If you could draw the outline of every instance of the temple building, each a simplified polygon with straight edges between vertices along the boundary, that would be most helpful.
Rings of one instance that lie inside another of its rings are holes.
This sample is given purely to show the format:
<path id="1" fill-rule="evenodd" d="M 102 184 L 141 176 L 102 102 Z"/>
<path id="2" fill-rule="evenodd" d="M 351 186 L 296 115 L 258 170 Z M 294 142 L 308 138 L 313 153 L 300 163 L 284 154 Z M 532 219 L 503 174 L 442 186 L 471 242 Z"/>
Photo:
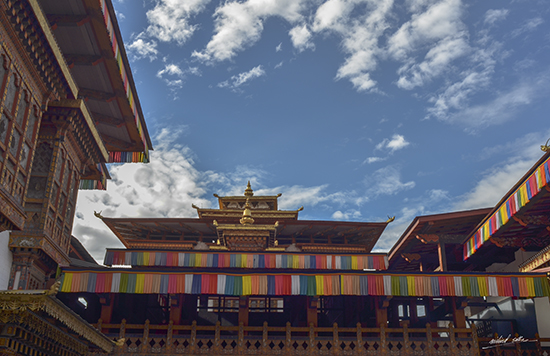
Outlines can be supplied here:
<path id="1" fill-rule="evenodd" d="M 550 211 L 549 164 L 550 155 L 548 151 L 494 208 L 416 217 L 388 254 L 373 253 L 372 249 L 391 220 L 384 222 L 301 221 L 298 216 L 301 209 L 286 211 L 278 209 L 278 196 L 256 196 L 249 183 L 242 196 L 218 196 L 218 209 L 196 208 L 198 218 L 101 218 L 124 245 L 125 249 L 107 249 L 103 267 L 64 267 L 58 298 L 118 344 L 114 354 L 187 354 L 314 355 L 337 354 L 360 355 L 494 355 L 506 352 L 516 355 L 543 355 L 550 340 L 549 307 L 550 286 L 545 272 L 519 269 L 526 264 L 544 266 L 550 228 L 543 221 Z M 502 345 L 509 334 L 517 340 Z"/>
<path id="2" fill-rule="evenodd" d="M 392 219 L 384 222 L 315 221 L 298 219 L 301 209 L 279 210 L 278 196 L 257 196 L 249 183 L 242 196 L 219 196 L 217 209 L 196 207 L 197 218 L 107 218 L 97 214 L 124 245 L 125 249 L 107 249 L 103 265 L 97 264 L 71 232 L 78 189 L 105 189 L 109 176 L 106 164 L 121 162 L 148 162 L 151 144 L 111 0 L 0 0 L 0 355 L 60 355 L 330 355 L 548 355 L 550 351 L 550 287 L 547 276 L 550 269 L 550 150 L 543 145 L 544 155 L 493 208 L 417 216 L 388 253 L 373 253 L 373 248 Z"/>
<path id="3" fill-rule="evenodd" d="M 109 176 L 106 164 L 120 162 L 148 162 L 151 144 L 112 5 L 110 0 L 5 0 L 0 3 L 0 290 L 11 290 L 0 294 L 0 354 L 49 355 L 82 355 L 95 348 L 107 351 L 113 348 L 113 342 L 99 333 L 54 297 L 55 291 L 48 291 L 54 283 L 58 267 L 71 265 L 89 256 L 71 235 L 78 189 L 104 189 Z"/>

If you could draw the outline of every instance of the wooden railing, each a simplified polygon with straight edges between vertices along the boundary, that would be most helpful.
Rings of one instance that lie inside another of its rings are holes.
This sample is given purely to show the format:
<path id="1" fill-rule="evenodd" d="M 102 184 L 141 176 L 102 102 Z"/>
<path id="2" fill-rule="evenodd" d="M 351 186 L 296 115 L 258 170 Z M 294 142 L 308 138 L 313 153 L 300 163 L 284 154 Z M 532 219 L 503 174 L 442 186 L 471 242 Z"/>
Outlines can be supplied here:
<path id="1" fill-rule="evenodd" d="M 96 326 L 115 341 L 124 338 L 123 344 L 115 349 L 114 355 L 152 355 L 156 354 L 169 355 L 289 355 L 348 355 L 352 356 L 383 355 L 391 356 L 422 355 L 437 355 L 480 356 L 476 328 L 454 328 L 451 322 L 448 328 L 431 328 L 428 323 L 425 328 L 408 328 L 407 323 L 401 328 L 364 328 L 359 324 L 354 328 L 340 328 L 335 324 L 331 327 L 291 327 L 289 322 L 285 327 L 268 326 L 266 321 L 262 327 L 228 326 L 221 326 L 219 322 L 214 326 L 198 326 L 195 322 L 191 325 L 150 325 L 148 321 L 144 324 L 126 324 L 124 320 L 121 324 L 103 324 L 99 322 Z"/>

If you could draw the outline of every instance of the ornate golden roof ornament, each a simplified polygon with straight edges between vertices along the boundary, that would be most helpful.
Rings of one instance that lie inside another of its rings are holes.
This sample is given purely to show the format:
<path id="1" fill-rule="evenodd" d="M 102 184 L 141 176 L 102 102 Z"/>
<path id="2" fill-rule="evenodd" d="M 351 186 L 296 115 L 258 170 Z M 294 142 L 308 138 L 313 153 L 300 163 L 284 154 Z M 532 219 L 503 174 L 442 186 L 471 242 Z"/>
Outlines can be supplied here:
<path id="1" fill-rule="evenodd" d="M 254 223 L 254 220 L 251 215 L 251 211 L 249 203 L 249 198 L 247 198 L 245 206 L 243 213 L 243 217 L 240 219 L 240 223 L 243 225 L 250 225 Z M 250 186 L 250 182 L 248 186 L 249 188 Z M 251 188 L 250 191 L 252 191 Z"/>
<path id="2" fill-rule="evenodd" d="M 543 152 L 547 152 L 550 151 L 550 147 L 549 145 L 550 139 L 548 140 L 547 141 L 545 145 L 541 145 L 541 149 Z"/>
<path id="3" fill-rule="evenodd" d="M 50 287 L 51 288 L 43 293 L 46 295 L 56 295 L 59 291 L 61 285 L 61 281 L 59 280 L 58 280 Z"/>
<path id="4" fill-rule="evenodd" d="M 387 219 L 386 223 L 390 223 L 394 221 L 395 220 L 395 216 L 391 217 L 388 215 L 388 221 Z"/>
<path id="5" fill-rule="evenodd" d="M 97 218 L 102 219 L 103 219 L 103 216 L 101 215 L 102 211 L 98 212 L 97 213 L 94 209 L 94 214 Z"/>
<path id="6" fill-rule="evenodd" d="M 250 181 L 248 181 L 247 186 L 245 190 L 244 195 L 249 198 L 253 196 L 254 195 L 253 191 L 251 187 Z"/>

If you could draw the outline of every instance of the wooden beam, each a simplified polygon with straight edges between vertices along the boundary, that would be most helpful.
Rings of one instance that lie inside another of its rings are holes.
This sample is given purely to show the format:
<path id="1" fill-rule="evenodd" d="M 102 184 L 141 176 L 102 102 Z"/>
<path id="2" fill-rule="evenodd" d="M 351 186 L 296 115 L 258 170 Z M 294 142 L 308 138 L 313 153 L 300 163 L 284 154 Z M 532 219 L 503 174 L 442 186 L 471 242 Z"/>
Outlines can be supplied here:
<path id="1" fill-rule="evenodd" d="M 249 297 L 245 296 L 240 296 L 239 299 L 239 308 L 238 321 L 240 326 L 240 323 L 243 323 L 243 326 L 248 326 L 249 320 Z"/>
<path id="2" fill-rule="evenodd" d="M 58 26 L 81 26 L 87 23 L 91 20 L 91 17 L 87 15 L 78 15 L 56 14 L 50 14 L 46 16 L 49 23 L 54 31 Z"/>
<path id="3" fill-rule="evenodd" d="M 126 122 L 125 118 L 117 118 L 107 115 L 102 114 L 95 112 L 91 112 L 93 118 L 97 125 L 98 124 L 103 124 L 116 127 L 119 128 L 124 126 Z"/>
<path id="4" fill-rule="evenodd" d="M 71 54 L 64 54 L 66 61 L 70 68 L 71 68 L 75 65 L 95 66 L 99 64 L 105 60 L 106 59 L 102 56 L 98 55 L 91 55 Z"/>
<path id="5" fill-rule="evenodd" d="M 318 301 L 319 301 L 318 297 L 308 297 L 307 300 L 307 324 L 309 327 L 312 323 L 314 327 L 318 327 Z"/>
<path id="6" fill-rule="evenodd" d="M 120 150 L 124 151 L 133 148 L 135 144 L 133 141 L 131 142 L 124 141 L 120 139 L 110 136 L 102 132 L 101 136 L 104 141 L 105 144 L 110 151 L 115 151 Z"/>
<path id="7" fill-rule="evenodd" d="M 79 96 L 83 97 L 86 100 L 92 99 L 95 100 L 109 102 L 114 100 L 118 97 L 123 97 L 122 93 L 117 91 L 113 93 L 105 92 L 97 90 L 84 88 L 80 88 L 79 91 Z"/>
<path id="8" fill-rule="evenodd" d="M 444 272 L 447 271 L 447 264 L 445 248 L 445 243 L 440 241 L 438 245 L 438 250 L 439 266 L 439 270 L 440 272 Z"/>
<path id="9" fill-rule="evenodd" d="M 387 328 L 388 318 L 387 309 L 389 305 L 390 298 L 386 297 L 375 297 L 375 301 L 376 319 L 376 327 L 380 327 L 382 325 Z"/>

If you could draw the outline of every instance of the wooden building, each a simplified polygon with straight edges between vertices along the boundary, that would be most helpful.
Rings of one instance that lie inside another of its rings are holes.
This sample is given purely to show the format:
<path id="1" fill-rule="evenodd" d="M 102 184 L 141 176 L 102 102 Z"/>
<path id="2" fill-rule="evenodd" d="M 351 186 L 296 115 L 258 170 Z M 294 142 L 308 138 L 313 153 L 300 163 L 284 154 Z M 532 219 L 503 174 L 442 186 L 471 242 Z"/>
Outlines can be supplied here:
<path id="1" fill-rule="evenodd" d="M 535 340 L 536 327 L 499 319 L 492 325 L 479 317 L 484 313 L 490 313 L 498 303 L 506 302 L 532 311 L 534 298 L 549 300 L 550 290 L 545 273 L 488 272 L 478 266 L 471 267 L 463 261 L 463 244 L 492 211 L 490 209 L 417 217 L 388 255 L 372 253 L 372 248 L 389 222 L 379 223 L 299 220 L 299 209 L 294 211 L 278 211 L 277 196 L 255 196 L 249 184 L 243 196 L 218 197 L 219 209 L 197 209 L 198 219 L 156 219 L 102 218 L 127 248 L 107 250 L 105 260 L 106 268 L 64 267 L 60 299 L 73 308 L 78 308 L 78 297 L 87 300 L 88 309 L 82 316 L 115 341 L 124 339 L 124 344 L 115 349 L 115 354 L 192 354 L 309 355 L 338 354 L 361 355 L 385 353 L 395 355 L 479 355 L 482 345 L 487 345 L 494 331 L 519 331 Z M 526 355 L 543 351 L 538 339 L 529 345 L 522 345 Z M 528 314 L 519 316 L 532 323 L 535 317 Z M 492 263 L 502 261 L 497 255 Z"/>
<path id="2" fill-rule="evenodd" d="M 78 189 L 105 189 L 108 173 L 105 164 L 116 162 L 147 162 L 151 144 L 114 13 L 111 0 L 1 0 L 0 5 L 0 231 L 10 230 L 9 249 L 13 258 L 11 269 L 0 273 L 9 273 L 8 293 L 0 294 L 0 355 L 8 352 L 19 355 L 67 355 L 86 354 L 89 347 L 86 337 L 94 337 L 104 351 L 112 347 L 111 342 L 97 332 L 52 296 L 45 297 L 39 292 L 27 293 L 22 291 L 47 289 L 54 282 L 57 267 L 71 265 L 81 246 L 73 247 L 71 234 Z M 71 327 L 84 332 L 84 342 L 70 332 Z M 68 319 L 69 325 L 62 326 Z"/>
<path id="3" fill-rule="evenodd" d="M 14 261 L 10 281 L 9 289 L 43 289 L 58 266 L 70 266 L 69 252 L 76 199 L 78 189 L 103 189 L 109 176 L 105 164 L 111 162 L 146 162 L 151 145 L 114 14 L 111 2 L 107 0 L 76 1 L 64 0 L 1 1 L 0 26 L 0 98 L 0 222 L 2 229 L 11 230 L 10 243 Z"/>
<path id="4" fill-rule="evenodd" d="M 546 272 L 549 265 L 550 151 L 543 156 L 494 208 L 417 217 L 387 255 L 371 251 L 388 223 L 298 220 L 299 210 L 279 211 L 278 196 L 256 196 L 249 185 L 242 196 L 218 197 L 219 209 L 198 208 L 196 219 L 103 219 L 127 248 L 106 250 L 105 266 L 97 265 L 71 235 L 77 189 L 104 189 L 108 177 L 107 162 L 147 162 L 151 144 L 110 0 L 2 0 L 0 15 L 0 230 L 11 230 L 9 245 L 13 258 L 7 292 L 0 292 L 0 353 L 11 355 L 162 354 L 169 355 L 379 355 L 543 355 L 550 333 L 541 322 L 550 318 L 549 287 Z M 518 334 L 510 345 L 500 345 L 497 337 Z"/>

